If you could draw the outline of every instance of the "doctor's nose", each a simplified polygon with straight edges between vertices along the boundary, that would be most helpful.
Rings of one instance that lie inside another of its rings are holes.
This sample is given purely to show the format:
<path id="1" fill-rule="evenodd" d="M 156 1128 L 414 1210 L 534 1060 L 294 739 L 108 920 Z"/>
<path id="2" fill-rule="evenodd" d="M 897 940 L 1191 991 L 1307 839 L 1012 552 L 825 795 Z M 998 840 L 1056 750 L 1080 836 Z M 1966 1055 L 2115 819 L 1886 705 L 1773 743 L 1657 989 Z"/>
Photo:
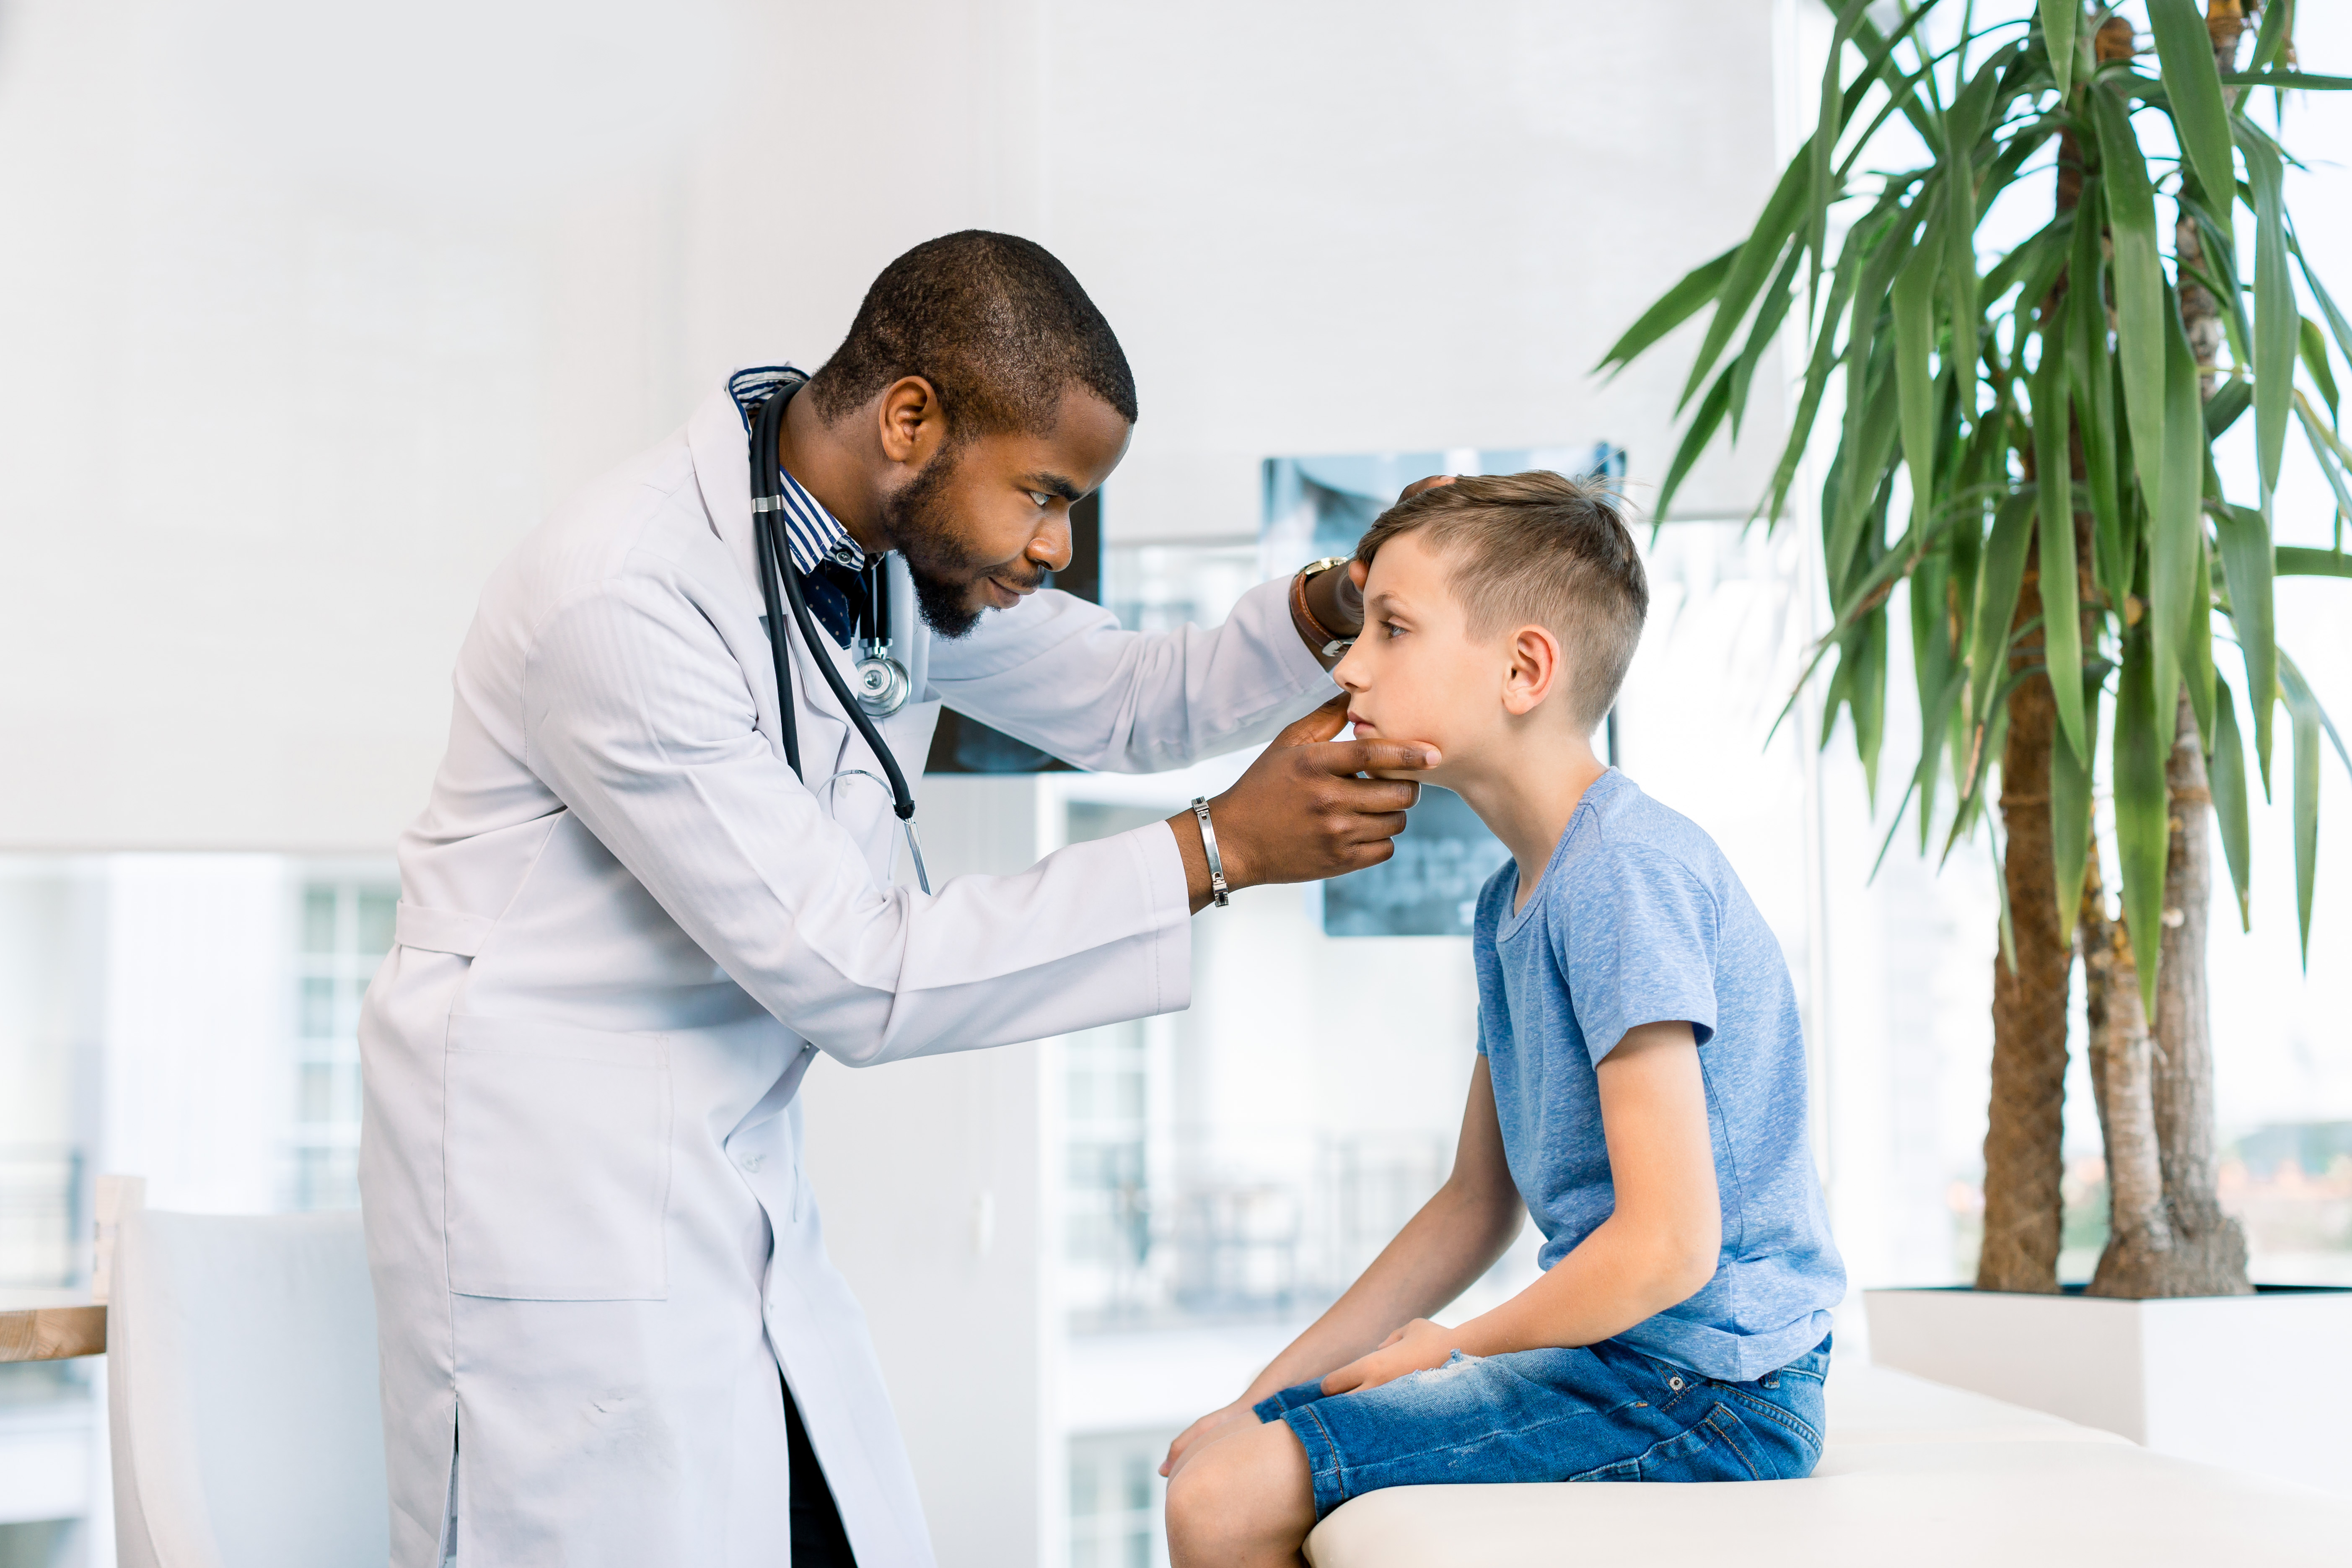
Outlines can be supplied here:
<path id="1" fill-rule="evenodd" d="M 1074 554 L 1072 533 L 1066 512 L 1049 519 L 1032 540 L 1025 552 L 1030 561 L 1045 570 L 1057 572 L 1066 568 Z"/>

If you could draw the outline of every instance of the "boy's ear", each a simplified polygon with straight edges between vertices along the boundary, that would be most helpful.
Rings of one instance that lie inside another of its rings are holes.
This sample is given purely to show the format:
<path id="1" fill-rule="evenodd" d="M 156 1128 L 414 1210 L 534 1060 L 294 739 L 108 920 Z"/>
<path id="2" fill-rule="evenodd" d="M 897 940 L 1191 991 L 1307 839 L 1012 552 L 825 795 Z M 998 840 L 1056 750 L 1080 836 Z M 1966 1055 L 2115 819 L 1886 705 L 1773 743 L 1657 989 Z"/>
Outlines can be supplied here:
<path id="1" fill-rule="evenodd" d="M 1514 716 L 1525 716 L 1545 702 L 1566 679 L 1560 640 L 1547 627 L 1531 624 L 1517 628 L 1507 639 L 1504 699 L 1505 710 Z"/>

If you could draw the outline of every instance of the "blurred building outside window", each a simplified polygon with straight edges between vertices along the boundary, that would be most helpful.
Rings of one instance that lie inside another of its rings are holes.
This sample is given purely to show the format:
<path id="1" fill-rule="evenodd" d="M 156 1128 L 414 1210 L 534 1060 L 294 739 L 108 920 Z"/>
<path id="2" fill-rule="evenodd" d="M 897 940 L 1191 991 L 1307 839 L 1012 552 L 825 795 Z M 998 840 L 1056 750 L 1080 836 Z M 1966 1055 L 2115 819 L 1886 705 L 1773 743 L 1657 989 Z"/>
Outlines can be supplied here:
<path id="1" fill-rule="evenodd" d="M 1069 1568 L 1150 1568 L 1167 1560 L 1162 1517 L 1165 1486 L 1156 1470 L 1173 1434 L 1152 1432 L 1095 1435 L 1073 1440 L 1069 1446 Z"/>
<path id="2" fill-rule="evenodd" d="M 293 956 L 297 1000 L 291 1057 L 298 1087 L 289 1137 L 288 1207 L 298 1210 L 344 1209 L 358 1206 L 357 1159 L 361 1125 L 361 1074 L 356 1034 L 359 1011 L 368 984 L 391 946 L 398 884 L 381 874 L 305 879 L 299 889 L 299 949 Z"/>
<path id="3" fill-rule="evenodd" d="M 89 1225 L 82 1207 L 85 1160 L 80 1147 L 67 1142 L 0 1144 L 0 1289 L 49 1289 L 71 1287 L 79 1276 L 79 1242 Z"/>

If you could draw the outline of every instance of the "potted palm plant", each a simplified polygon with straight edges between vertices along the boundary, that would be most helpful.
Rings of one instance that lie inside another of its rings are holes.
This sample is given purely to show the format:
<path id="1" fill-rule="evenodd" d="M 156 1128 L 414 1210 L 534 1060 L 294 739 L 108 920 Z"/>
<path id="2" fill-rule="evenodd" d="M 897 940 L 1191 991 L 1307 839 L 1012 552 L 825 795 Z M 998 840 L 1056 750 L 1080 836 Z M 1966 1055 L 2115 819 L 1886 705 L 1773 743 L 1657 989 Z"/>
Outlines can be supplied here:
<path id="1" fill-rule="evenodd" d="M 2001 866 L 1983 1247 L 1974 1291 L 1872 1292 L 1879 1358 L 2114 1427 L 2160 1447 L 2226 1455 L 2239 1427 L 2188 1392 L 2196 1380 L 2233 1397 L 2278 1358 L 2279 1410 L 2313 1395 L 2311 1333 L 2352 1334 L 2352 1293 L 2255 1292 L 2241 1230 L 2219 1203 L 2204 952 L 2215 833 L 2245 919 L 2254 795 L 2272 795 L 2276 712 L 2287 714 L 2297 887 L 2306 966 L 2323 746 L 2345 747 L 2273 627 L 2273 579 L 2294 573 L 2352 578 L 2341 531 L 2352 509 L 2352 452 L 2337 433 L 2337 362 L 2352 363 L 2352 328 L 2298 242 L 2282 179 L 2292 155 L 2252 112 L 2294 92 L 2352 88 L 2296 66 L 2290 0 L 2143 0 L 2135 16 L 2071 0 L 1991 5 L 1830 0 L 1836 26 L 1812 136 L 1789 164 L 1749 237 L 1676 283 L 1601 362 L 1619 368 L 1701 311 L 1709 316 L 1683 396 L 1690 419 L 1656 503 L 1662 520 L 1700 451 L 1739 421 L 1752 379 L 1774 342 L 1801 333 L 1807 348 L 1793 425 L 1758 516 L 1777 524 L 1809 453 L 1823 463 L 1821 556 L 1834 619 L 1807 677 L 1826 679 L 1823 743 L 1843 711 L 1876 789 L 1895 623 L 1908 635 L 1922 735 L 1895 814 L 1928 853 L 1990 831 Z M 2061 1131 L 2071 968 L 2079 955 L 2108 1178 L 2110 1231 L 2085 1302 L 2059 1291 Z M 2336 500 L 2331 548 L 2276 546 L 2273 500 L 2294 428 Z M 2003 256 L 1980 253 L 1979 222 L 1998 196 L 2047 189 L 2047 222 Z M 2212 445 L 2242 418 L 2252 422 L 2257 493 L 2225 495 Z M 2352 1474 L 2352 1440 L 2330 1432 L 2308 1462 Z M 2112 796 L 2112 832 L 2097 831 L 2094 792 Z"/>

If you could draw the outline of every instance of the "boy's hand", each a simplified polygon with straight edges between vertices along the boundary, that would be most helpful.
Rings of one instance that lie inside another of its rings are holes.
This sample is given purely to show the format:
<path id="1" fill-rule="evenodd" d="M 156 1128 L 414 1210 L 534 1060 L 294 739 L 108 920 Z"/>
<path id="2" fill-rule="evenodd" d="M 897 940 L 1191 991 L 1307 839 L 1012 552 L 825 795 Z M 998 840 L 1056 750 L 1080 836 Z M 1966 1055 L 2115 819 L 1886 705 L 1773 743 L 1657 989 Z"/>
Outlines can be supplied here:
<path id="1" fill-rule="evenodd" d="M 1181 1464 L 1187 1453 L 1202 1447 L 1236 1422 L 1258 1425 L 1253 1403 L 1245 1396 L 1199 1418 L 1174 1439 L 1159 1470 L 1162 1477 L 1171 1477 Z"/>
<path id="2" fill-rule="evenodd" d="M 1381 1348 L 1327 1375 L 1321 1386 L 1326 1396 L 1376 1387 L 1406 1374 L 1444 1365 L 1458 1344 L 1458 1336 L 1444 1325 L 1417 1318 L 1390 1335 Z"/>

